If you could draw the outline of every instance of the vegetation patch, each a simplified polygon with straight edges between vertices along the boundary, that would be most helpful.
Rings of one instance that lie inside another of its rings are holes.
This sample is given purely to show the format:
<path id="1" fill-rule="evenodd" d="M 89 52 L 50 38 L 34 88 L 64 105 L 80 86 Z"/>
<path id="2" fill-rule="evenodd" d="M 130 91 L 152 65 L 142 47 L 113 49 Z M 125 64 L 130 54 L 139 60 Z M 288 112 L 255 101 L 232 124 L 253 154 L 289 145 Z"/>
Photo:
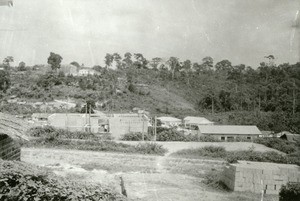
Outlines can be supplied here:
<path id="1" fill-rule="evenodd" d="M 49 139 L 53 138 L 54 139 L 95 139 L 99 138 L 99 137 L 89 132 L 83 132 L 77 131 L 73 132 L 63 129 L 53 128 L 55 127 L 49 126 L 45 126 L 43 127 L 36 127 L 32 128 L 27 131 L 27 135 L 33 137 L 41 137 Z M 111 135 L 107 135 L 105 138 L 106 140 L 110 140 L 111 139 Z"/>
<path id="2" fill-rule="evenodd" d="M 287 141 L 288 140 L 279 139 L 281 138 L 277 138 L 273 137 L 275 138 L 258 138 L 254 140 L 255 143 L 262 144 L 266 146 L 283 152 L 289 154 L 294 152 L 298 150 L 297 149 L 296 143 Z"/>
<path id="3" fill-rule="evenodd" d="M 118 143 L 113 141 L 91 140 L 80 140 L 64 139 L 54 138 L 52 136 L 46 137 L 36 139 L 32 139 L 32 140 L 23 146 L 34 147 L 59 148 L 68 149 L 85 150 L 96 151 L 113 152 L 130 153 L 149 154 L 160 155 L 164 155 L 168 150 L 162 147 L 162 146 L 155 143 L 148 143 L 138 144 L 134 146 L 122 143 Z"/>
<path id="4" fill-rule="evenodd" d="M 133 132 L 125 134 L 119 138 L 124 141 L 140 141 L 144 140 L 145 141 L 149 141 L 153 140 L 153 136 L 149 135 L 151 134 L 145 134 L 144 132 L 144 134 L 140 132 Z"/>
<path id="5" fill-rule="evenodd" d="M 222 171 L 214 170 L 212 170 L 208 172 L 204 175 L 204 180 L 202 182 L 210 187 L 215 188 L 213 189 L 225 190 L 229 190 L 227 186 L 222 182 Z"/>
<path id="6" fill-rule="evenodd" d="M 49 171 L 21 162 L 4 161 L 0 159 L 0 200 L 46 200 L 50 201 L 59 200 L 71 200 L 78 201 L 82 200 L 93 201 L 99 200 L 108 201 L 116 201 L 127 200 L 126 198 L 110 189 L 99 184 L 95 184 L 83 185 L 74 181 L 67 180 L 61 177 L 55 175 Z"/>
<path id="7" fill-rule="evenodd" d="M 300 183 L 290 183 L 290 181 L 287 185 L 283 185 L 280 190 L 279 195 L 279 201 L 293 201 L 300 200 Z"/>
<path id="8" fill-rule="evenodd" d="M 186 149 L 180 150 L 176 152 L 173 154 L 172 155 L 180 156 L 190 158 L 206 157 L 211 158 L 225 158 L 226 156 L 226 152 L 224 147 L 216 146 L 206 146 L 202 148 L 192 149 Z"/>
<path id="9" fill-rule="evenodd" d="M 189 134 L 187 135 L 182 132 L 172 128 L 158 128 L 157 130 L 156 141 L 181 141 L 188 142 L 192 141 L 207 142 L 219 142 L 220 140 L 213 138 L 215 137 L 207 136 L 200 136 L 196 134 Z M 153 134 L 153 130 L 151 126 L 147 134 L 139 133 L 141 132 L 134 133 L 130 133 L 126 134 L 121 137 L 121 140 L 126 141 L 142 141 L 144 138 L 144 141 L 151 141 L 155 139 L 155 137 Z"/>
<path id="10" fill-rule="evenodd" d="M 172 154 L 174 156 L 184 157 L 191 158 L 221 158 L 225 160 L 230 163 L 234 163 L 238 161 L 238 160 L 242 160 L 262 162 L 270 162 L 288 164 L 295 164 L 300 165 L 300 156 L 295 153 L 296 154 L 284 155 L 273 151 L 261 152 L 256 151 L 249 149 L 251 150 L 243 151 L 227 151 L 223 148 L 225 147 L 211 146 L 206 146 L 206 147 L 194 149 L 189 149 L 181 150 Z"/>

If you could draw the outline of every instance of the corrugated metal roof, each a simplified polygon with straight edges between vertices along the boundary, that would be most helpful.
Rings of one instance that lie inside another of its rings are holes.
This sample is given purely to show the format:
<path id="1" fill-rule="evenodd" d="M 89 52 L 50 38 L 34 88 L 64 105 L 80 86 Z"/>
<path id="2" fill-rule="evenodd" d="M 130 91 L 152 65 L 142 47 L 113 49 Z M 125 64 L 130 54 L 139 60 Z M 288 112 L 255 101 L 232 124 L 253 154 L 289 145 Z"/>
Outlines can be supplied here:
<path id="1" fill-rule="evenodd" d="M 259 129 L 255 126 L 251 125 L 205 125 L 203 125 L 198 126 L 201 133 L 204 134 L 232 134 L 245 135 L 249 134 L 256 135 L 261 135 L 261 133 Z"/>
<path id="2" fill-rule="evenodd" d="M 198 125 L 205 124 L 212 124 L 215 122 L 212 122 L 207 119 L 203 117 L 188 116 L 184 118 L 185 123 L 192 124 L 200 124 Z"/>
<path id="3" fill-rule="evenodd" d="M 179 122 L 180 121 L 181 123 L 181 119 L 180 119 L 173 117 L 159 117 L 156 119 L 158 119 L 163 122 Z"/>

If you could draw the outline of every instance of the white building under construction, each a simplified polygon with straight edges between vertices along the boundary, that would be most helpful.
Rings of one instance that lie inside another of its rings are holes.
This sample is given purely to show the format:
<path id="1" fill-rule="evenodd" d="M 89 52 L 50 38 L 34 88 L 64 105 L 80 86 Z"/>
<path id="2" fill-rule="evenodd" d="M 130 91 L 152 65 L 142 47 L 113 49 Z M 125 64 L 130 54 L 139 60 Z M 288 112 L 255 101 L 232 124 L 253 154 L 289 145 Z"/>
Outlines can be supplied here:
<path id="1" fill-rule="evenodd" d="M 149 120 L 147 116 L 143 114 L 132 113 L 116 114 L 92 114 L 70 113 L 56 113 L 48 116 L 48 125 L 58 128 L 65 129 L 72 131 L 82 131 L 91 132 L 97 134 L 101 134 L 110 133 L 115 139 L 119 139 L 123 135 L 128 133 L 135 132 L 147 133 L 148 130 Z"/>

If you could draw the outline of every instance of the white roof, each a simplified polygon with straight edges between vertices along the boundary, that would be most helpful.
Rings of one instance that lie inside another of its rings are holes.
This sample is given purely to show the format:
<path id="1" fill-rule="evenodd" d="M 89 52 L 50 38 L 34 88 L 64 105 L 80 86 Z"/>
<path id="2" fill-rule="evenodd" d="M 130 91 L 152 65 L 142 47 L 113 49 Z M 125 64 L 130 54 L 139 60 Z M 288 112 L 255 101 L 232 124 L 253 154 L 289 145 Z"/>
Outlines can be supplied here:
<path id="1" fill-rule="evenodd" d="M 203 117 L 188 116 L 184 118 L 185 123 L 192 124 L 212 124 L 215 122 L 212 122 L 207 119 Z"/>
<path id="2" fill-rule="evenodd" d="M 261 135 L 261 133 L 259 129 L 255 126 L 251 125 L 201 125 L 199 126 L 198 126 L 201 133 L 204 134 L 230 134 L 247 135 Z"/>
<path id="3" fill-rule="evenodd" d="M 163 122 L 181 122 L 181 119 L 180 119 L 173 117 L 159 117 L 156 119 L 158 119 Z"/>

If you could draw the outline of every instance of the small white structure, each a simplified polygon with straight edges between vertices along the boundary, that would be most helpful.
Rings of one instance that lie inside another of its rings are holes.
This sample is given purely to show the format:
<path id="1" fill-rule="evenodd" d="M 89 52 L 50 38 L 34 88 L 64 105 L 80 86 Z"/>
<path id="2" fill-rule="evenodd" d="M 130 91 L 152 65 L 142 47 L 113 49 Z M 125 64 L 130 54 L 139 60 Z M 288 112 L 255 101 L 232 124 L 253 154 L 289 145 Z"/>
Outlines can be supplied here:
<path id="1" fill-rule="evenodd" d="M 171 117 L 158 117 L 157 119 L 162 123 L 162 127 L 166 127 L 168 128 L 177 126 L 182 123 L 182 120 L 177 118 Z"/>
<path id="2" fill-rule="evenodd" d="M 59 71 L 64 73 L 66 75 L 70 75 L 77 76 L 78 74 L 78 70 L 76 69 L 79 69 L 75 66 L 71 64 L 67 64 L 69 65 L 61 65 L 61 66 L 59 70 Z"/>
<path id="3" fill-rule="evenodd" d="M 82 68 L 78 71 L 78 75 L 81 76 L 95 75 L 96 73 L 94 69 L 88 68 Z"/>

